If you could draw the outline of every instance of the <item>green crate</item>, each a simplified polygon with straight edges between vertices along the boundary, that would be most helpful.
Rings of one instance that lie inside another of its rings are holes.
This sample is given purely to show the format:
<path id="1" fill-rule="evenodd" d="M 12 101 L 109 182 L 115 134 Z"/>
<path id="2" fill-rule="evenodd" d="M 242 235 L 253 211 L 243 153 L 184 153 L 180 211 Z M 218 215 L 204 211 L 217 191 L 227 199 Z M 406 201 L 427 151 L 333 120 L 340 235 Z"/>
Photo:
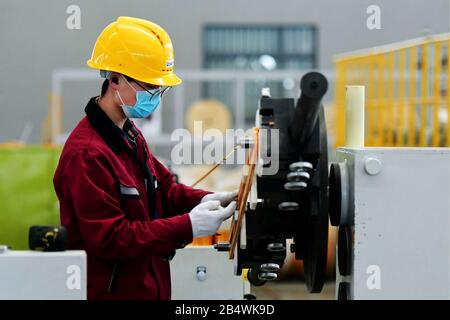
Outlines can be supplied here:
<path id="1" fill-rule="evenodd" d="M 0 147 L 0 244 L 6 244 L 17 250 L 28 249 L 28 230 L 31 225 L 60 225 L 58 201 L 53 186 L 53 177 L 61 151 L 60 148 L 37 146 L 19 146 L 17 147 Z"/>

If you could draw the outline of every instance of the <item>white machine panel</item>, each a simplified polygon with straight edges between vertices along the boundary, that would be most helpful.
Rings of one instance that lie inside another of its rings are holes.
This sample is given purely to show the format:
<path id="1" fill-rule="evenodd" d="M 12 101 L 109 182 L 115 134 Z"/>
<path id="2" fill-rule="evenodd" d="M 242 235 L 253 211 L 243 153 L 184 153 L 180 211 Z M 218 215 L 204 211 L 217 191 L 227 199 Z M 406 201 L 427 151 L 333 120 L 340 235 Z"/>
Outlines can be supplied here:
<path id="1" fill-rule="evenodd" d="M 84 300 L 87 298 L 86 293 L 86 285 L 87 281 L 86 272 L 86 255 L 84 251 L 47 252 L 29 251 L 7 251 L 0 253 L 0 300 L 27 300 L 31 299 L 36 300 Z"/>
<path id="2" fill-rule="evenodd" d="M 183 249 L 177 250 L 175 257 L 171 262 L 172 299 L 177 300 L 191 299 L 192 300 L 242 300 L 244 297 L 244 293 L 249 293 L 249 283 L 243 280 L 241 276 L 235 276 L 233 273 L 233 261 L 228 259 L 228 252 L 217 252 L 213 246 L 188 246 Z"/>
<path id="3" fill-rule="evenodd" d="M 450 204 L 449 200 L 450 160 L 448 148 L 339 148 L 336 153 L 340 165 L 345 164 L 347 172 L 348 189 L 343 184 L 343 193 L 348 200 L 348 211 L 341 218 L 338 246 L 338 263 L 341 269 L 337 268 L 337 294 L 339 298 L 356 299 L 450 299 Z M 342 269 L 349 269 L 346 276 L 341 275 Z"/>

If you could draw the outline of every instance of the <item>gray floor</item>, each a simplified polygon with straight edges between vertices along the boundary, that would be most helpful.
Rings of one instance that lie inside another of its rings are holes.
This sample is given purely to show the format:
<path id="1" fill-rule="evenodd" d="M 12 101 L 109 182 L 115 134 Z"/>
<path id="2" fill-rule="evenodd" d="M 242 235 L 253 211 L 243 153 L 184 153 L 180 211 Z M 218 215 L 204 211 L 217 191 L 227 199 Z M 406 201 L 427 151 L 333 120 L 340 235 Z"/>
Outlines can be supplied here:
<path id="1" fill-rule="evenodd" d="M 308 292 L 304 282 L 296 281 L 273 281 L 259 287 L 252 286 L 251 290 L 253 294 L 255 294 L 258 300 L 335 300 L 335 282 L 331 281 L 325 283 L 321 293 L 317 294 L 312 294 Z"/>

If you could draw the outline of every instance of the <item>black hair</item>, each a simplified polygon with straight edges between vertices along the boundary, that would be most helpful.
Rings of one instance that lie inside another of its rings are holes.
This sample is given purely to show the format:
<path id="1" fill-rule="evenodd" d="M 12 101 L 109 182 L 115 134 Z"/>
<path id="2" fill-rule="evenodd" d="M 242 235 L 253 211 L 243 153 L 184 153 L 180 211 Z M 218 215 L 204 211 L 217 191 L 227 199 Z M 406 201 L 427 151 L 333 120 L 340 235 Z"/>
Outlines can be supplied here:
<path id="1" fill-rule="evenodd" d="M 109 79 L 107 79 L 109 78 L 105 79 L 102 85 L 101 92 L 101 97 L 103 97 L 106 93 L 109 86 Z"/>

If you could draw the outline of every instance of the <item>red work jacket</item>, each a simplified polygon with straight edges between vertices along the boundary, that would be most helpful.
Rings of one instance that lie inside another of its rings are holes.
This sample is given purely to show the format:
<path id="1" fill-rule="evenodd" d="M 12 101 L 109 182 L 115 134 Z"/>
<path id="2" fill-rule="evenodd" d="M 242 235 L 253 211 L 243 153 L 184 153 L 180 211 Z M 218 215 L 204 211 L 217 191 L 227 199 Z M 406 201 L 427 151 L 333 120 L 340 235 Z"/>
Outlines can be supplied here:
<path id="1" fill-rule="evenodd" d="M 188 213 L 208 192 L 176 183 L 172 175 L 150 152 L 143 136 L 128 119 L 123 130 L 118 128 L 97 104 L 93 97 L 85 109 L 87 116 L 82 119 L 70 135 L 64 146 L 54 178 L 54 186 L 59 200 L 61 223 L 68 231 L 68 249 L 79 249 L 87 251 L 87 281 L 88 299 L 171 299 L 171 288 L 169 262 L 176 249 L 184 247 L 192 241 L 192 228 Z"/>

